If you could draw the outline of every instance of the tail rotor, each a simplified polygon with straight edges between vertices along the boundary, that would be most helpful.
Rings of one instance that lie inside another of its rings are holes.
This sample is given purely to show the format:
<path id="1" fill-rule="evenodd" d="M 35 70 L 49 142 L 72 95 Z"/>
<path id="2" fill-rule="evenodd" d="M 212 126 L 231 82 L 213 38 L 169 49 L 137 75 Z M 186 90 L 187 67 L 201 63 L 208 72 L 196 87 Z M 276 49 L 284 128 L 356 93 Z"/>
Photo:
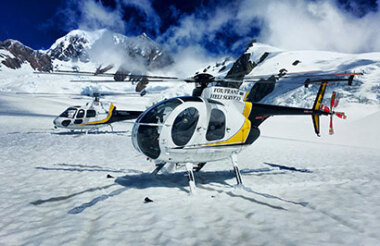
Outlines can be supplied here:
<path id="1" fill-rule="evenodd" d="M 335 90 L 332 94 L 331 100 L 330 103 L 330 107 L 329 107 L 325 105 L 321 104 L 320 110 L 324 111 L 324 112 L 329 114 L 330 116 L 329 130 L 329 134 L 332 135 L 334 134 L 333 121 L 333 117 L 334 115 L 338 117 L 338 118 L 345 119 L 347 118 L 344 112 L 335 112 L 334 109 L 338 106 L 339 102 L 339 100 L 336 95 L 336 94 Z"/>

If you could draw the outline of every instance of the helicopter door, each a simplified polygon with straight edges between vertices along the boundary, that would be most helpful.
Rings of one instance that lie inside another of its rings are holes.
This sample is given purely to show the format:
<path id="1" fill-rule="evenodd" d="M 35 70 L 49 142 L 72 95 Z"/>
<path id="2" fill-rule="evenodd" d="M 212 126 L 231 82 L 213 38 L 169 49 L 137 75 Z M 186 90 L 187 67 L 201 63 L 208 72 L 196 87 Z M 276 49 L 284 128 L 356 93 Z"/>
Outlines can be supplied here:
<path id="1" fill-rule="evenodd" d="M 85 112 L 83 109 L 79 109 L 81 110 L 78 110 L 78 112 L 76 116 L 76 118 L 74 122 L 74 124 L 79 124 L 83 123 L 83 119 Z"/>
<path id="2" fill-rule="evenodd" d="M 215 108 L 211 110 L 211 111 L 209 124 L 207 129 L 206 136 L 207 141 L 213 141 L 223 139 L 225 135 L 226 124 L 226 120 L 225 115 L 221 110 Z"/>

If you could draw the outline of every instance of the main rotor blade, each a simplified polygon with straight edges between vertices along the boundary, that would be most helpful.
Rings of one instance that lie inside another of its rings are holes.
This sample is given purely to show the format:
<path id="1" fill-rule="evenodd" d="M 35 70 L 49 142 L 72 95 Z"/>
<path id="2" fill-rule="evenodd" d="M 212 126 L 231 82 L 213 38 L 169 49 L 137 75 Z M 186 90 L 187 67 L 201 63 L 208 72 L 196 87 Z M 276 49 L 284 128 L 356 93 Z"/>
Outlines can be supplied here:
<path id="1" fill-rule="evenodd" d="M 70 82 L 83 82 L 100 83 L 133 83 L 131 82 L 136 83 L 140 82 L 141 81 L 125 80 L 121 81 L 109 80 L 70 80 Z M 150 80 L 147 82 L 164 82 L 164 80 Z"/>
<path id="2" fill-rule="evenodd" d="M 121 81 L 111 80 L 72 80 L 72 82 L 94 82 L 98 83 L 127 82 L 138 82 L 143 79 L 154 79 L 148 82 L 158 82 L 181 81 L 189 83 L 238 83 L 245 83 L 249 82 L 260 83 L 271 83 L 278 82 L 278 80 L 286 78 L 290 79 L 305 78 L 304 84 L 305 86 L 309 84 L 325 82 L 348 82 L 350 83 L 355 75 L 362 75 L 362 73 L 320 73 L 320 71 L 308 71 L 289 73 L 285 73 L 261 75 L 249 76 L 242 79 L 216 78 L 209 74 L 210 80 L 201 80 L 197 79 L 198 74 L 193 77 L 186 78 L 144 75 L 137 75 L 129 73 L 117 73 L 119 74 L 111 73 L 105 73 L 97 74 L 90 72 L 79 72 L 63 70 L 58 70 L 54 72 L 33 72 L 36 74 L 63 75 L 68 75 L 73 76 L 77 75 L 81 76 L 113 77 L 116 75 L 121 76 L 125 76 L 125 79 Z M 288 83 L 302 84 L 300 82 L 285 81 Z M 275 81 L 268 79 L 274 77 Z"/>
<path id="3" fill-rule="evenodd" d="M 317 72 L 322 72 L 317 70 L 315 71 L 303 71 L 299 72 L 285 73 L 282 75 L 281 73 L 277 74 L 258 75 L 252 76 L 247 76 L 243 78 L 246 80 L 257 79 L 268 78 L 272 76 L 274 76 L 280 78 L 303 78 L 324 77 L 328 76 L 335 77 L 346 76 L 359 75 L 363 75 L 363 73 L 332 73 L 334 72 L 328 73 L 319 73 Z M 299 74 L 301 75 L 296 75 Z"/>
<path id="4" fill-rule="evenodd" d="M 154 76 L 137 74 L 127 73 L 101 73 L 97 74 L 93 72 L 84 71 L 80 71 L 76 72 L 77 71 L 63 70 L 56 70 L 52 72 L 33 72 L 36 74 L 45 74 L 64 75 L 79 75 L 88 76 L 107 77 L 112 77 L 116 75 L 120 76 L 124 76 L 134 78 L 145 78 L 170 79 L 178 79 L 177 77 L 159 76 Z"/>

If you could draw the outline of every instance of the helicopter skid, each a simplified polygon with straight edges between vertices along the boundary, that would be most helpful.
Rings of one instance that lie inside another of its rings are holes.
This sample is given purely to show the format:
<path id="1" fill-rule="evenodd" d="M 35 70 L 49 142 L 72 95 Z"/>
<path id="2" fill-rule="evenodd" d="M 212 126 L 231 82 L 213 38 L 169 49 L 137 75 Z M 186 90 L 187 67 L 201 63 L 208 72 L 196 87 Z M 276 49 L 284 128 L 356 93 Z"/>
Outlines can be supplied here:
<path id="1" fill-rule="evenodd" d="M 180 163 L 176 163 L 177 166 L 185 166 L 187 174 L 189 184 L 190 194 L 195 194 L 196 192 L 196 186 L 194 172 L 198 172 L 205 166 L 206 162 L 184 162 Z M 234 152 L 227 158 L 231 161 L 233 168 L 238 187 L 243 185 L 241 174 L 238 166 L 237 157 L 237 152 Z M 153 175 L 155 175 L 163 168 L 166 163 L 167 162 L 157 162 L 156 167 L 152 172 Z"/>

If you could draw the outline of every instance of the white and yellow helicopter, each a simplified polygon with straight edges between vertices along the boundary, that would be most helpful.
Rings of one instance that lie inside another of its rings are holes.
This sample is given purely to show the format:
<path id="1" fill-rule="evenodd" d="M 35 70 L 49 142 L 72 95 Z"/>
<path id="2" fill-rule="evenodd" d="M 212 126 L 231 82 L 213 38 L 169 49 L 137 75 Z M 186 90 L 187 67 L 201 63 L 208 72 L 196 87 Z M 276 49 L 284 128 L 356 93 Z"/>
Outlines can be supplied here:
<path id="1" fill-rule="evenodd" d="M 188 173 L 190 190 L 193 192 L 195 188 L 195 181 L 193 171 L 199 171 L 207 162 L 227 159 L 231 160 L 238 185 L 243 183 L 238 166 L 237 154 L 250 145 L 260 136 L 259 126 L 270 116 L 279 115 L 307 115 L 311 116 L 316 134 L 319 136 L 319 115 L 330 115 L 330 134 L 333 134 L 332 119 L 333 114 L 344 119 L 345 113 L 333 111 L 337 105 L 336 93 L 333 93 L 330 107 L 321 104 L 328 82 L 347 81 L 350 85 L 355 75 L 360 75 L 360 73 L 346 73 L 316 76 L 306 79 L 305 86 L 316 83 L 321 84 L 312 108 L 300 108 L 256 103 L 252 101 L 253 95 L 246 91 L 237 89 L 217 86 L 203 87 L 201 96 L 178 97 L 165 100 L 147 109 L 135 122 L 132 133 L 132 139 L 134 147 L 149 158 L 154 160 L 157 167 L 153 173 L 157 173 L 166 163 L 184 164 Z M 200 74 L 191 79 L 199 84 L 212 83 L 217 81 L 214 77 L 208 74 Z M 235 81 L 229 80 L 223 80 L 230 83 Z"/>
<path id="2" fill-rule="evenodd" d="M 152 106 L 143 112 L 135 112 L 131 111 L 133 116 L 139 115 L 134 124 L 132 132 L 132 140 L 134 148 L 155 162 L 156 168 L 152 173 L 157 174 L 164 165 L 168 163 L 185 166 L 188 174 L 190 191 L 195 192 L 195 184 L 194 171 L 200 171 L 207 162 L 227 159 L 231 161 L 238 185 L 242 185 L 242 178 L 238 167 L 237 154 L 250 145 L 260 136 L 259 126 L 271 116 L 280 115 L 307 115 L 311 116 L 315 132 L 319 136 L 320 129 L 319 118 L 322 115 L 330 116 L 330 134 L 333 133 L 332 119 L 334 115 L 340 118 L 346 118 L 345 113 L 333 111 L 338 106 L 335 91 L 332 96 L 330 107 L 321 104 L 328 82 L 347 82 L 352 85 L 353 77 L 362 73 L 327 73 L 323 74 L 312 72 L 307 72 L 303 74 L 286 74 L 246 77 L 242 80 L 224 79 L 218 79 L 210 74 L 202 73 L 183 81 L 197 84 L 192 96 L 177 97 L 164 100 Z M 286 77 L 291 78 L 301 78 L 306 88 L 311 84 L 321 84 L 312 108 L 301 108 L 257 103 L 254 99 L 256 90 L 246 91 L 234 88 L 219 86 L 225 83 L 234 83 L 251 82 L 262 83 L 265 88 L 265 83 L 276 83 L 277 79 Z M 166 78 L 161 77 L 161 79 L 168 79 L 181 80 L 173 77 Z"/>
<path id="3" fill-rule="evenodd" d="M 67 129 L 73 131 L 78 130 L 87 132 L 92 130 L 96 130 L 102 127 L 109 126 L 113 129 L 111 124 L 115 122 L 127 120 L 136 119 L 141 113 L 141 111 L 135 111 L 117 110 L 113 103 L 105 103 L 100 101 L 100 97 L 108 95 L 118 95 L 121 93 L 103 93 L 96 92 L 92 93 L 94 100 L 81 106 L 73 106 L 69 107 L 62 113 L 54 119 L 53 123 L 55 128 L 60 128 Z M 123 96 L 126 93 L 122 93 Z"/>

